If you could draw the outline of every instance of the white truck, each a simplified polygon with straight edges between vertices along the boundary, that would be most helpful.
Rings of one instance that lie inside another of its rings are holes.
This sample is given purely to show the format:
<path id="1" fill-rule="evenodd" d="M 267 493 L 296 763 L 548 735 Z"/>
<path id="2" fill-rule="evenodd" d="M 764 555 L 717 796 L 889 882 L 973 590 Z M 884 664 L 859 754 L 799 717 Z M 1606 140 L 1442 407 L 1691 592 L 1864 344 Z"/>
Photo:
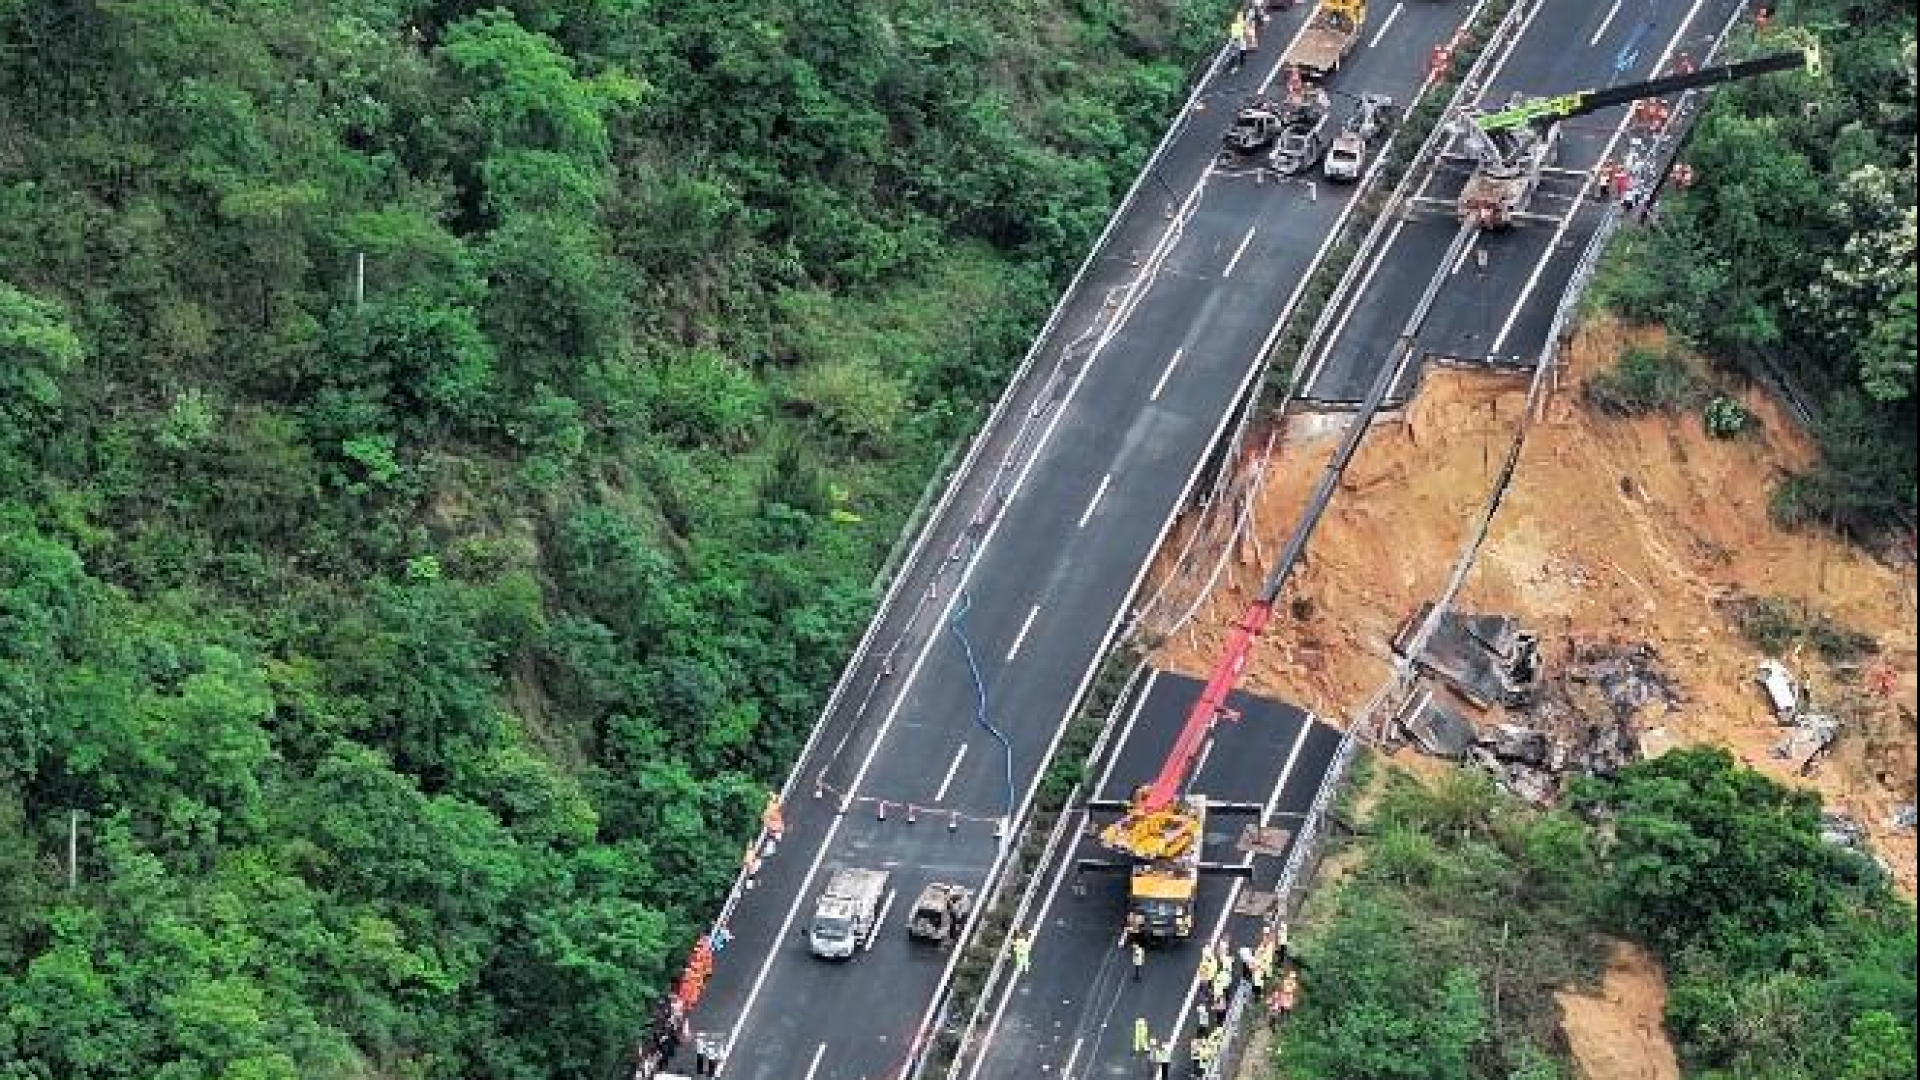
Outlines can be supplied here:
<path id="1" fill-rule="evenodd" d="M 809 946 L 815 956 L 830 959 L 851 958 L 871 936 L 883 912 L 883 905 L 888 895 L 889 871 L 855 868 L 843 868 L 834 873 L 817 901 L 814 917 L 808 932 Z"/>

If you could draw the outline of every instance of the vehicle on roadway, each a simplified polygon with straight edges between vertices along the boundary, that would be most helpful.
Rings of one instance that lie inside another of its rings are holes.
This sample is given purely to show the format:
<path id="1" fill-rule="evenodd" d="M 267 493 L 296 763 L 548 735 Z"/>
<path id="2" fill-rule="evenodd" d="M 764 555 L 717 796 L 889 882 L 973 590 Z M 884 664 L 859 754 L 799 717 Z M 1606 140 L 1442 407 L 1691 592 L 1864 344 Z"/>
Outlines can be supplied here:
<path id="1" fill-rule="evenodd" d="M 1370 93 L 1361 95 L 1355 111 L 1327 149 L 1322 171 L 1328 180 L 1349 182 L 1358 180 L 1363 171 L 1366 155 L 1372 142 L 1392 127 L 1396 119 L 1395 102 L 1387 95 Z"/>
<path id="2" fill-rule="evenodd" d="M 888 893 L 889 871 L 844 867 L 834 873 L 817 901 L 814 916 L 808 931 L 809 946 L 814 955 L 826 959 L 844 959 L 852 957 L 872 935 L 881 916 L 883 903 Z"/>
<path id="3" fill-rule="evenodd" d="M 908 921 L 909 935 L 915 939 L 945 943 L 956 940 L 973 910 L 974 898 L 972 890 L 960 885 L 940 882 L 931 882 L 925 887 L 916 901 Z"/>
<path id="4" fill-rule="evenodd" d="M 1294 176 L 1310 168 L 1321 156 L 1326 147 L 1325 131 L 1332 110 L 1326 91 L 1295 83 L 1285 98 L 1277 99 L 1256 95 L 1249 98 L 1236 113 L 1224 136 L 1223 164 L 1255 163 L 1264 154 L 1265 165 L 1284 176 Z"/>
<path id="5" fill-rule="evenodd" d="M 1282 176 L 1296 176 L 1305 172 L 1320 160 L 1327 147 L 1326 131 L 1331 117 L 1331 105 L 1326 91 L 1302 87 L 1289 95 L 1281 108 L 1281 125 L 1275 145 L 1269 159 L 1271 167 Z"/>
<path id="6" fill-rule="evenodd" d="M 1129 932 L 1139 937 L 1184 939 L 1191 936 L 1194 927 L 1206 809 L 1205 798 L 1188 797 L 1174 811 L 1129 826 L 1133 833 L 1126 838 L 1130 850 L 1147 855 L 1130 869 L 1126 925 Z"/>
<path id="7" fill-rule="evenodd" d="M 1303 30 L 1281 60 L 1281 65 L 1292 69 L 1305 78 L 1321 80 L 1337 70 L 1361 39 L 1367 15 L 1367 0 L 1322 0 Z"/>
<path id="8" fill-rule="evenodd" d="M 1475 169 L 1456 200 L 1459 219 L 1487 228 L 1501 228 L 1527 218 L 1526 207 L 1557 149 L 1560 122 L 1609 107 L 1775 72 L 1803 68 L 1818 77 L 1823 67 L 1817 47 L 1809 42 L 1809 48 L 1602 89 L 1531 99 L 1517 95 L 1497 112 L 1466 111 L 1452 122 L 1452 130 L 1464 139 Z"/>

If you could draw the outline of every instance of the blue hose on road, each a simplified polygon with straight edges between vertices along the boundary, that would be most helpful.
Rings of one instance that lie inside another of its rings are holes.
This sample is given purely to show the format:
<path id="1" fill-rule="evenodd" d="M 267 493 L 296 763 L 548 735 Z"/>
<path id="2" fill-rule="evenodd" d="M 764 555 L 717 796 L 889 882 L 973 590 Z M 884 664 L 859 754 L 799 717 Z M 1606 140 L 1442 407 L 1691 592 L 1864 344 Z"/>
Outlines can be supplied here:
<path id="1" fill-rule="evenodd" d="M 960 599 L 960 605 L 949 622 L 949 628 L 961 646 L 976 690 L 976 722 L 996 739 L 1002 747 L 1005 770 L 1006 800 L 1005 819 L 1010 829 L 1014 810 L 1015 797 L 1012 764 L 1013 751 L 1010 742 L 1001 731 L 992 724 L 989 715 L 989 695 L 972 646 L 963 623 L 971 607 L 971 592 L 963 590 Z"/>
<path id="2" fill-rule="evenodd" d="M 1628 40 L 1617 53 L 1614 61 L 1613 76 L 1617 79 L 1625 74 L 1639 59 L 1641 45 L 1650 31 L 1655 28 L 1657 12 L 1655 5 L 1650 2 L 1647 18 L 1638 25 Z"/>

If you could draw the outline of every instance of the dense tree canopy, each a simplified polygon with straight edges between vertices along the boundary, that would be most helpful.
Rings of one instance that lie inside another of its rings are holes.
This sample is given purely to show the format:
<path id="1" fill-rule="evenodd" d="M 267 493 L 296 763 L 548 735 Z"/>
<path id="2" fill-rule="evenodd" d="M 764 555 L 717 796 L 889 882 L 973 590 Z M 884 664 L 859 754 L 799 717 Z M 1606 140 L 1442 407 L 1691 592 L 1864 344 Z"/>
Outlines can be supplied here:
<path id="1" fill-rule="evenodd" d="M 1153 141 L 1221 16 L 1221 2 L 956 5 L 928 0 L 805 0 L 770 6 L 695 0 L 0 1 L 0 482 L 0 1075 L 10 1080 L 310 1080 L 370 1076 L 440 1080 L 606 1075 L 725 888 L 766 786 L 782 776 L 871 601 L 870 580 L 936 461 L 971 426 Z M 79 815 L 78 889 L 65 889 L 66 831 Z"/>
<path id="2" fill-rule="evenodd" d="M 1914 366 L 1916 339 L 1915 217 L 1916 47 L 1911 5 L 1893 0 L 1789 0 L 1780 4 L 1775 31 L 1742 46 L 1763 53 L 1799 44 L 1790 26 L 1812 27 L 1823 37 L 1826 74 L 1775 76 L 1723 88 L 1696 128 L 1685 155 L 1700 179 L 1692 191 L 1667 193 L 1657 228 L 1631 236 L 1616 252 L 1602 291 L 1631 314 L 1659 318 L 1684 337 L 1758 374 L 1784 373 L 1817 406 L 1822 462 L 1814 472 L 1786 483 L 1775 496 L 1775 515 L 1787 523 L 1806 521 L 1869 529 L 1913 512 L 1916 494 L 1915 429 L 1920 417 Z"/>
<path id="3" fill-rule="evenodd" d="M 1312 910 L 1297 946 L 1303 973 L 1301 1007 L 1281 1031 L 1276 1056 L 1288 1080 L 1556 1080 L 1573 1075 L 1553 992 L 1593 979 L 1606 935 L 1621 935 L 1652 948 L 1667 966 L 1670 990 L 1666 1020 L 1690 1080 L 1905 1080 L 1913 1076 L 1917 1002 L 1914 912 L 1867 857 L 1822 839 L 1818 796 L 1783 788 L 1716 749 L 1689 749 L 1634 765 L 1613 781 L 1588 784 L 1568 809 L 1542 813 L 1496 793 L 1481 773 L 1455 773 L 1430 786 L 1394 774 L 1373 811 L 1356 870 Z"/>

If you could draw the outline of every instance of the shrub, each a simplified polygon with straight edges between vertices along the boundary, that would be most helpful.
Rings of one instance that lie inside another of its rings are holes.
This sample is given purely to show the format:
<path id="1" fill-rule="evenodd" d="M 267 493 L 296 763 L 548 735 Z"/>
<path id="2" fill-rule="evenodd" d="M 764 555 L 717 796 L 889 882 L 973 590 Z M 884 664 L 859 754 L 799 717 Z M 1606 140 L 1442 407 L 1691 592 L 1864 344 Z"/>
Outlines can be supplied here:
<path id="1" fill-rule="evenodd" d="M 1669 410 L 1684 406 L 1698 394 L 1699 382 L 1683 360 L 1667 352 L 1642 346 L 1633 346 L 1623 352 L 1613 369 L 1590 378 L 1584 386 L 1585 400 L 1602 410 L 1620 415 L 1637 415 L 1659 410 Z"/>
<path id="2" fill-rule="evenodd" d="M 1872 636 L 1840 623 L 1826 613 L 1810 609 L 1804 602 L 1787 597 L 1775 596 L 1742 596 L 1730 603 L 1730 613 L 1743 635 L 1758 648 L 1769 653 L 1781 653 L 1799 641 L 1805 640 L 1825 659 L 1831 662 L 1845 662 L 1878 652 L 1878 643 Z"/>
<path id="3" fill-rule="evenodd" d="M 1744 432 L 1753 423 L 1754 415 L 1740 401 L 1724 396 L 1717 396 L 1708 401 L 1703 411 L 1703 416 L 1707 432 L 1717 438 L 1731 438 Z"/>

